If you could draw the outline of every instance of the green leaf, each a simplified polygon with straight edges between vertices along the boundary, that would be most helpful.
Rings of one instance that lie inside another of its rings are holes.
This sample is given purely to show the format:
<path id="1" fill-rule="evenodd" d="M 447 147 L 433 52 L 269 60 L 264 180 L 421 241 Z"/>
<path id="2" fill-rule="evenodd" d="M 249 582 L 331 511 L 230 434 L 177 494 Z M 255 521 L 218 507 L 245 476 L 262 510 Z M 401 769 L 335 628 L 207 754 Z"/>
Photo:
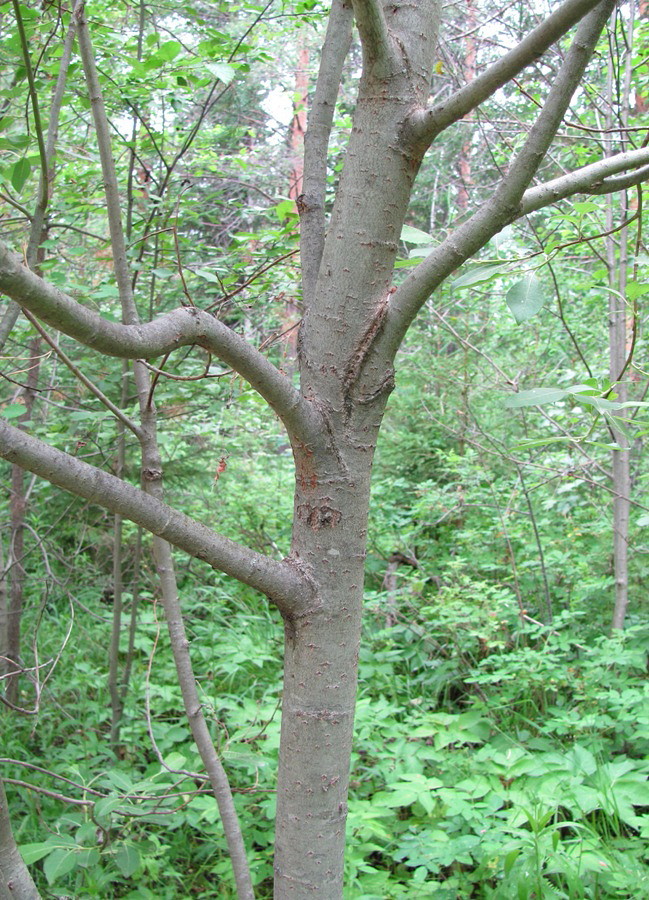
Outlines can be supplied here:
<path id="1" fill-rule="evenodd" d="M 554 437 L 550 436 L 538 439 L 526 441 L 521 441 L 515 444 L 511 449 L 517 451 L 559 443 L 563 443 L 568 444 L 576 440 L 575 436 L 569 435 L 565 436 L 558 436 Z M 610 450 L 612 447 L 608 447 Z"/>
<path id="2" fill-rule="evenodd" d="M 216 63 L 206 63 L 205 68 L 214 76 L 220 80 L 223 84 L 227 85 L 231 83 L 235 74 L 235 69 L 226 63 L 218 62 Z"/>
<path id="3" fill-rule="evenodd" d="M 626 292 L 629 299 L 636 299 L 637 297 L 649 292 L 649 282 L 647 283 L 631 282 L 627 284 Z"/>
<path id="4" fill-rule="evenodd" d="M 517 846 L 507 854 L 504 859 L 504 872 L 505 876 L 508 876 L 513 866 L 521 851 L 521 847 Z"/>
<path id="5" fill-rule="evenodd" d="M 545 297 L 539 279 L 533 273 L 526 276 L 510 288 L 506 296 L 506 302 L 517 324 L 521 324 L 536 315 L 545 303 Z"/>
<path id="6" fill-rule="evenodd" d="M 112 812 L 122 804 L 122 798 L 117 796 L 108 796 L 110 797 L 103 798 L 96 802 L 94 808 L 94 815 L 97 820 L 109 817 Z"/>
<path id="7" fill-rule="evenodd" d="M 519 392 L 516 394 L 506 398 L 504 404 L 506 408 L 516 408 L 541 405 L 564 399 L 569 394 L 569 390 L 554 388 L 536 388 Z"/>
<path id="8" fill-rule="evenodd" d="M 416 228 L 408 225 L 404 225 L 401 232 L 401 240 L 405 243 L 420 245 L 431 245 L 434 243 L 431 235 Z"/>
<path id="9" fill-rule="evenodd" d="M 122 875 L 126 878 L 131 877 L 141 866 L 141 859 L 139 851 L 130 843 L 123 843 L 118 848 L 115 857 L 115 862 Z"/>
<path id="10" fill-rule="evenodd" d="M 481 263 L 471 267 L 468 272 L 459 277 L 452 282 L 452 288 L 468 287 L 495 279 L 508 273 L 508 264 L 500 262 L 498 263 Z"/>
<path id="11" fill-rule="evenodd" d="M 94 847 L 82 848 L 77 853 L 76 865 L 85 868 L 90 868 L 98 864 L 100 858 L 100 854 L 98 849 Z"/>
<path id="12" fill-rule="evenodd" d="M 395 261 L 394 267 L 397 268 L 413 267 L 419 264 L 421 260 L 422 255 L 427 255 L 421 253 L 416 256 L 411 256 L 407 259 L 399 259 Z"/>
<path id="13" fill-rule="evenodd" d="M 156 56 L 165 61 L 171 61 L 181 52 L 182 46 L 179 41 L 169 40 L 162 43 L 156 52 Z"/>
<path id="14" fill-rule="evenodd" d="M 50 842 L 38 842 L 19 846 L 19 850 L 23 860 L 26 865 L 31 865 L 51 853 L 58 846 Z"/>
<path id="15" fill-rule="evenodd" d="M 16 192 L 20 193 L 31 171 L 31 164 L 27 158 L 22 158 L 16 162 L 12 170 L 11 178 L 11 182 Z"/>
<path id="16" fill-rule="evenodd" d="M 164 765 L 170 769 L 181 769 L 187 765 L 187 757 L 183 754 L 173 750 L 171 753 L 167 754 L 164 760 Z"/>
<path id="17" fill-rule="evenodd" d="M 77 853 L 76 849 L 70 848 L 61 848 L 53 850 L 47 857 L 43 867 L 48 883 L 51 885 L 57 880 L 67 874 L 75 868 L 77 864 Z"/>
<path id="18" fill-rule="evenodd" d="M 8 404 L 8 405 L 0 410 L 0 415 L 8 419 L 18 418 L 26 412 L 26 407 L 22 404 L 18 403 Z"/>
<path id="19" fill-rule="evenodd" d="M 208 270 L 203 268 L 194 270 L 194 274 L 200 277 L 209 282 L 219 284 L 219 280 L 217 276 Z"/>
<path id="20" fill-rule="evenodd" d="M 295 203 L 291 200 L 283 200 L 274 207 L 275 213 L 279 221 L 283 221 L 290 217 L 295 215 Z"/>
<path id="21" fill-rule="evenodd" d="M 587 200 L 589 201 L 572 201 L 571 204 L 575 211 L 582 215 L 588 212 L 598 212 L 599 208 L 598 204 L 593 201 Z"/>

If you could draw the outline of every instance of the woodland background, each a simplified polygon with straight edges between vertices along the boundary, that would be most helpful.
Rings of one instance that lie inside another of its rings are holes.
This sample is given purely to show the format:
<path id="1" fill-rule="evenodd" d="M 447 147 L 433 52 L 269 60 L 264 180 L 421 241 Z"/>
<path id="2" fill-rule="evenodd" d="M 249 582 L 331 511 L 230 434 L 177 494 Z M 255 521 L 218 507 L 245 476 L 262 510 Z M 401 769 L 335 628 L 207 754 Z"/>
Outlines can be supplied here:
<path id="1" fill-rule="evenodd" d="M 649 290 L 641 187 L 615 195 L 562 202 L 508 227 L 436 293 L 406 339 L 375 463 L 346 866 L 348 898 L 479 897 L 638 897 L 648 895 L 649 784 L 647 458 L 645 295 Z M 16 835 L 44 896 L 162 898 L 234 896 L 216 803 L 203 784 L 161 620 L 146 534 L 2 461 L 0 504 L 0 640 L 7 702 L 0 710 L 0 763 Z M 302 142 L 326 3 L 310 2 L 93 4 L 93 39 L 112 127 L 119 181 L 125 186 L 127 244 L 148 319 L 178 305 L 178 296 L 218 314 L 293 375 L 300 304 L 297 247 Z M 152 370 L 169 501 L 255 549 L 282 559 L 291 541 L 293 462 L 284 433 L 249 386 L 208 357 L 188 352 L 180 368 Z M 282 634 L 280 619 L 255 593 L 178 553 L 178 574 L 201 700 L 231 780 L 259 897 L 271 896 L 273 792 L 278 742 Z M 0 338 L 0 414 L 94 464 L 138 481 L 135 443 L 104 396 L 129 417 L 136 401 L 120 361 L 109 362 L 21 319 Z M 402 243 L 398 272 L 405 272 L 503 171 L 552 76 L 559 45 L 513 89 L 500 91 L 433 148 L 424 161 Z M 87 292 L 104 317 L 116 316 L 116 290 L 106 235 L 100 163 L 88 136 L 89 107 L 74 54 L 58 128 L 57 173 L 39 269 L 52 282 Z M 66 30 L 56 3 L 19 4 L 24 36 L 9 5 L 0 6 L 0 232 L 15 245 L 38 206 L 39 124 L 26 114 L 30 82 L 50 103 Z M 646 4 L 620 6 L 551 154 L 560 171 L 646 143 L 649 39 Z M 432 95 L 443 97 L 531 27 L 530 4 L 466 1 L 447 5 Z M 360 51 L 353 45 L 346 64 L 328 166 L 333 189 L 349 124 Z M 621 308 L 625 391 L 610 345 L 610 298 Z M 21 679 L 11 675 L 7 613 L 20 607 Z M 611 468 L 615 453 L 629 463 L 625 474 Z M 614 519 L 614 496 L 624 498 L 623 519 Z M 23 63 L 26 40 L 34 71 Z"/>

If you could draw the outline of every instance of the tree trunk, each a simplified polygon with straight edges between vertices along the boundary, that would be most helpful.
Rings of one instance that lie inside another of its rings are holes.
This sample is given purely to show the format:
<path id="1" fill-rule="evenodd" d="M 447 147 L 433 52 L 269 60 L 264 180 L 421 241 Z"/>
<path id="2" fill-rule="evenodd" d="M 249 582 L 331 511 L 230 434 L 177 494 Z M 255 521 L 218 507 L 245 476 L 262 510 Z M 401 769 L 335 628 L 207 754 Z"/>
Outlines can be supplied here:
<path id="1" fill-rule="evenodd" d="M 631 350 L 627 337 L 636 329 L 633 320 L 628 328 L 627 284 L 628 256 L 628 228 L 624 224 L 628 216 L 629 206 L 626 191 L 607 197 L 606 218 L 606 261 L 608 270 L 609 296 L 609 377 L 619 401 L 623 403 L 629 400 L 627 373 Z M 617 447 L 612 451 L 613 511 L 613 562 L 615 593 L 612 628 L 623 629 L 628 605 L 628 554 L 631 493 L 630 447 L 627 436 L 621 431 L 613 431 L 612 435 Z M 622 85 L 613 83 L 613 64 L 609 63 L 607 85 L 607 100 L 609 108 L 606 150 L 612 156 L 614 128 L 619 128 L 619 149 L 625 149 L 628 142 L 626 130 L 630 108 L 631 76 L 631 53 L 627 52 L 625 77 Z M 627 40 L 632 40 L 636 4 L 632 1 L 630 8 Z"/>
<path id="2" fill-rule="evenodd" d="M 356 457 L 345 479 L 334 468 L 322 478 L 313 477 L 312 461 L 306 452 L 297 462 L 300 474 L 294 514 L 301 527 L 296 528 L 292 556 L 309 574 L 317 586 L 313 607 L 298 618 L 285 622 L 285 661 L 275 854 L 276 898 L 318 896 L 330 898 L 341 897 L 347 797 L 360 637 L 371 447 L 349 454 L 350 446 L 343 448 L 346 460 Z"/>
<path id="3" fill-rule="evenodd" d="M 12 705 L 18 705 L 19 695 L 19 677 L 21 669 L 21 633 L 25 571 L 23 563 L 26 502 L 25 493 L 25 472 L 19 465 L 13 465 L 11 472 L 11 497 L 10 501 L 11 519 L 9 554 L 10 579 L 9 602 L 7 612 L 6 643 L 6 669 L 8 676 L 6 682 L 6 698 Z M 40 340 L 37 336 L 31 341 L 29 367 L 26 383 L 19 396 L 26 407 L 19 421 L 23 425 L 29 421 L 40 368 Z"/>
<path id="4" fill-rule="evenodd" d="M 20 854 L 12 832 L 7 798 L 2 780 L 0 778 L 0 900 L 40 900 L 40 895 Z"/>
<path id="5" fill-rule="evenodd" d="M 284 689 L 276 829 L 275 898 L 341 897 L 348 785 L 363 598 L 363 582 L 372 459 L 385 404 L 394 384 L 391 361 L 373 352 L 387 312 L 394 259 L 412 185 L 423 152 L 404 142 L 402 133 L 415 94 L 424 95 L 432 62 L 436 14 L 433 3 L 414 11 L 405 6 L 395 11 L 391 24 L 398 36 L 401 24 L 429 36 L 427 44 L 416 43 L 405 66 L 399 54 L 389 52 L 383 34 L 369 15 L 355 8 L 364 46 L 365 63 L 348 151 L 322 255 L 317 283 L 307 303 L 298 346 L 302 394 L 315 399 L 328 424 L 318 445 L 303 448 L 295 442 L 296 486 L 292 559 L 313 581 L 315 601 L 304 614 L 286 620 Z"/>

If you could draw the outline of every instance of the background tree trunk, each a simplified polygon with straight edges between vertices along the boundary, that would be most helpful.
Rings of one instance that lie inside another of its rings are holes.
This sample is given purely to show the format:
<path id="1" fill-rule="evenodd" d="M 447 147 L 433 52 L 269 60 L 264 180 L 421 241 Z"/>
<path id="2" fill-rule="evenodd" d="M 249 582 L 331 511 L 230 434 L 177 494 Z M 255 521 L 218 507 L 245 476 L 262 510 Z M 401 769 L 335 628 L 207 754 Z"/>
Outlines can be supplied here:
<path id="1" fill-rule="evenodd" d="M 629 215 L 629 204 L 626 190 L 607 198 L 605 243 L 609 290 L 609 378 L 619 401 L 625 404 L 629 399 L 628 369 L 632 352 L 631 335 L 635 334 L 636 324 L 630 311 L 627 290 L 629 258 L 628 253 L 629 236 L 626 221 Z M 629 599 L 629 527 L 631 503 L 631 449 L 627 434 L 614 430 L 612 435 L 618 449 L 612 449 L 613 517 L 613 562 L 615 594 L 612 624 L 614 629 L 623 628 Z M 608 106 L 606 152 L 611 156 L 615 148 L 625 150 L 628 145 L 627 130 L 630 108 L 631 76 L 632 61 L 630 52 L 635 24 L 635 1 L 629 7 L 629 19 L 626 40 L 627 53 L 623 70 L 616 69 L 614 59 L 609 58 L 606 101 Z M 613 140 L 617 129 L 619 140 Z"/>

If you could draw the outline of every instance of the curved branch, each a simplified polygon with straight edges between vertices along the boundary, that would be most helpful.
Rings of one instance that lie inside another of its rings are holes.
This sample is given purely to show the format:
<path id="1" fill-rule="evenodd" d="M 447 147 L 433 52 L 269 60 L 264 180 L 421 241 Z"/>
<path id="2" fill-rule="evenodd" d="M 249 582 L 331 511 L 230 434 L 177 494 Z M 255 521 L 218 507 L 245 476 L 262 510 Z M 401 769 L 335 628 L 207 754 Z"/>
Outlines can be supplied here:
<path id="1" fill-rule="evenodd" d="M 425 110 L 420 110 L 414 113 L 410 123 L 413 137 L 416 141 L 430 145 L 438 134 L 481 104 L 518 73 L 541 55 L 598 4 L 599 0 L 567 0 L 560 7 L 532 31 L 513 49 L 449 98 Z"/>
<path id="2" fill-rule="evenodd" d="M 304 144 L 304 159 L 303 194 L 298 207 L 300 214 L 300 245 L 304 302 L 308 304 L 314 292 L 324 245 L 325 231 L 325 202 L 327 159 L 327 151 L 343 66 L 350 45 L 353 19 L 351 0 L 334 0 L 330 14 L 324 43 L 312 107 L 308 117 L 308 123 Z"/>
<path id="3" fill-rule="evenodd" d="M 130 484 L 59 450 L 11 426 L 0 416 L 0 456 L 42 477 L 71 493 L 97 504 L 115 514 L 120 514 L 194 557 L 205 561 L 213 567 L 266 594 L 284 615 L 295 616 L 311 604 L 311 593 L 307 580 L 286 562 L 278 562 L 224 537 Z"/>
<path id="4" fill-rule="evenodd" d="M 128 359 L 145 359 L 159 356 L 181 346 L 199 345 L 218 357 L 250 383 L 277 413 L 291 437 L 308 444 L 315 440 L 322 429 L 319 415 L 282 374 L 262 354 L 229 328 L 210 314 L 192 307 L 180 308 L 149 323 L 138 325 L 124 325 L 106 320 L 37 276 L 24 266 L 21 259 L 0 242 L 0 290 L 45 322 L 93 349 L 113 357 Z"/>
<path id="5" fill-rule="evenodd" d="M 611 193 L 621 189 L 619 186 L 628 187 L 649 179 L 649 146 L 611 156 L 545 183 L 526 190 L 523 195 L 517 217 L 523 216 L 577 193 L 590 193 L 594 194 Z M 635 170 L 617 178 L 610 177 L 629 169 Z"/>

